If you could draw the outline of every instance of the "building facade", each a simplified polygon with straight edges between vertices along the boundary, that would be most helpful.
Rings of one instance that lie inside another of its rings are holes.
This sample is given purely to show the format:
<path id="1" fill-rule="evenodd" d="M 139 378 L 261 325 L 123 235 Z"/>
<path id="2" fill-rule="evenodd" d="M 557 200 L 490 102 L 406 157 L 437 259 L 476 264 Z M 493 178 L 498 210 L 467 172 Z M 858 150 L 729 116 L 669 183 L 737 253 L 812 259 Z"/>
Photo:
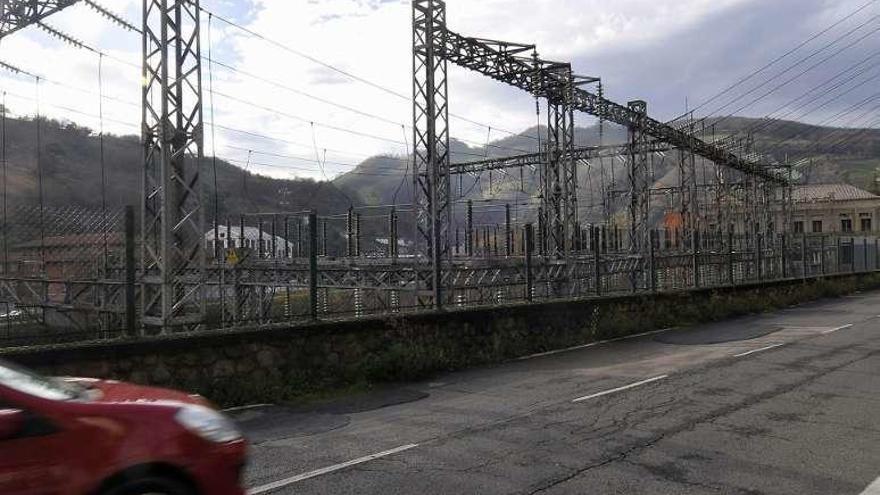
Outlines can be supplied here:
<path id="1" fill-rule="evenodd" d="M 863 234 L 872 233 L 878 230 L 878 219 L 880 219 L 880 197 L 869 192 L 848 184 L 825 184 L 795 186 L 792 194 L 793 204 L 788 232 L 799 234 L 818 234 L 822 233 Z M 783 222 L 781 207 L 775 212 L 779 222 Z"/>

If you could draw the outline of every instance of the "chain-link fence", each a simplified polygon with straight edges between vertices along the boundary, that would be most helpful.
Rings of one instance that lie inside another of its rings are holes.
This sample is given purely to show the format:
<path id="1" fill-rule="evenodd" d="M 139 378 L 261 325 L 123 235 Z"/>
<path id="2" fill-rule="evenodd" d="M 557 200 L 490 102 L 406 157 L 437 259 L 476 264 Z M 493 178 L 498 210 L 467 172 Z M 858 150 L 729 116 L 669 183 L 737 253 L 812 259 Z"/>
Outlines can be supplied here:
<path id="1" fill-rule="evenodd" d="M 7 343 L 53 342 L 118 336 L 122 328 L 126 307 L 124 299 L 125 245 L 124 213 L 121 209 L 101 210 L 76 207 L 34 207 L 21 206 L 8 209 L 0 229 L 0 342 Z"/>
<path id="2" fill-rule="evenodd" d="M 451 251 L 439 275 L 444 308 L 465 308 L 577 298 L 709 288 L 878 270 L 878 241 L 874 236 L 745 234 L 661 230 L 652 232 L 637 253 L 625 229 L 583 225 L 566 256 L 552 256 L 539 229 L 503 221 L 498 224 L 473 222 L 452 232 Z M 204 236 L 207 265 L 196 293 L 203 303 L 200 330 L 277 325 L 297 326 L 305 322 L 433 310 L 434 274 L 430 260 L 413 252 L 411 225 L 400 219 L 410 213 L 392 208 L 368 208 L 326 217 L 309 213 L 233 215 L 210 226 Z M 138 231 L 131 208 L 105 211 L 76 208 L 19 207 L 8 210 L 0 239 L 0 347 L 136 336 L 142 334 L 139 301 L 141 279 Z"/>

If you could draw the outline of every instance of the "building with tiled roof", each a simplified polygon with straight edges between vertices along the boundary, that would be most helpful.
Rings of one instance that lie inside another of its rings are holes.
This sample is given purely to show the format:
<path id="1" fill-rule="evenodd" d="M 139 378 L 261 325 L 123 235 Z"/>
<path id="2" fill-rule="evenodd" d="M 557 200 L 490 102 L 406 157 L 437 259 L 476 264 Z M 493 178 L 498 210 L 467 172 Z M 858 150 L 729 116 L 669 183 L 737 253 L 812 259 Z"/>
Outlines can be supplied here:
<path id="1" fill-rule="evenodd" d="M 818 184 L 797 186 L 792 190 L 793 206 L 789 231 L 795 233 L 869 233 L 877 230 L 880 217 L 880 196 L 848 184 Z"/>
<path id="2" fill-rule="evenodd" d="M 880 199 L 880 197 L 874 194 L 854 186 L 847 184 L 817 184 L 815 185 L 802 185 L 794 187 L 792 194 L 793 199 L 795 203 L 810 202 L 834 202 L 860 200 L 875 200 Z"/>

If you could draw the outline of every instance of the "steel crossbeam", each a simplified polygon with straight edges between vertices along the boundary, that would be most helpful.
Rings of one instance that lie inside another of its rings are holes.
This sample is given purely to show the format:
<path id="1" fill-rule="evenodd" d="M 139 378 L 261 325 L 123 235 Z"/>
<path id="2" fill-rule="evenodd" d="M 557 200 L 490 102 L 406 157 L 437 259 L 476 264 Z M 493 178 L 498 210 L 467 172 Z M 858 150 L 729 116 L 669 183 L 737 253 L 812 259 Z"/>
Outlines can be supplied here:
<path id="1" fill-rule="evenodd" d="M 79 0 L 0 0 L 0 39 L 30 25 L 38 23 L 47 17 L 60 11 L 76 3 Z"/>

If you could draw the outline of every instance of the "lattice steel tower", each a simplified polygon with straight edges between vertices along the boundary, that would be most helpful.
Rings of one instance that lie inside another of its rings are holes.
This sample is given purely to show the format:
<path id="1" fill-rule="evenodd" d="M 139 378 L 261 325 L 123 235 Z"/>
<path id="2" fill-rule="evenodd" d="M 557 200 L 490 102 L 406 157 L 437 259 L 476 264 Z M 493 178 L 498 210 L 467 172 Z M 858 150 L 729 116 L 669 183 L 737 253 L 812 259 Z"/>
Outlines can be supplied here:
<path id="1" fill-rule="evenodd" d="M 415 254 L 431 260 L 431 277 L 422 276 L 417 270 L 416 288 L 419 305 L 441 308 L 444 302 L 442 268 L 450 259 L 450 244 L 449 231 L 451 223 L 450 184 L 449 125 L 447 62 L 442 55 L 446 40 L 446 11 L 445 2 L 438 0 L 414 0 L 413 5 L 413 28 L 414 164 L 413 168 L 415 215 Z"/>
<path id="2" fill-rule="evenodd" d="M 194 328 L 204 320 L 205 308 L 203 293 L 205 276 L 204 219 L 199 174 L 203 153 L 202 86 L 199 30 L 200 24 L 199 0 L 143 0 L 143 113 L 144 173 L 142 213 L 142 254 L 143 288 L 141 296 L 144 327 L 150 332 Z"/>

